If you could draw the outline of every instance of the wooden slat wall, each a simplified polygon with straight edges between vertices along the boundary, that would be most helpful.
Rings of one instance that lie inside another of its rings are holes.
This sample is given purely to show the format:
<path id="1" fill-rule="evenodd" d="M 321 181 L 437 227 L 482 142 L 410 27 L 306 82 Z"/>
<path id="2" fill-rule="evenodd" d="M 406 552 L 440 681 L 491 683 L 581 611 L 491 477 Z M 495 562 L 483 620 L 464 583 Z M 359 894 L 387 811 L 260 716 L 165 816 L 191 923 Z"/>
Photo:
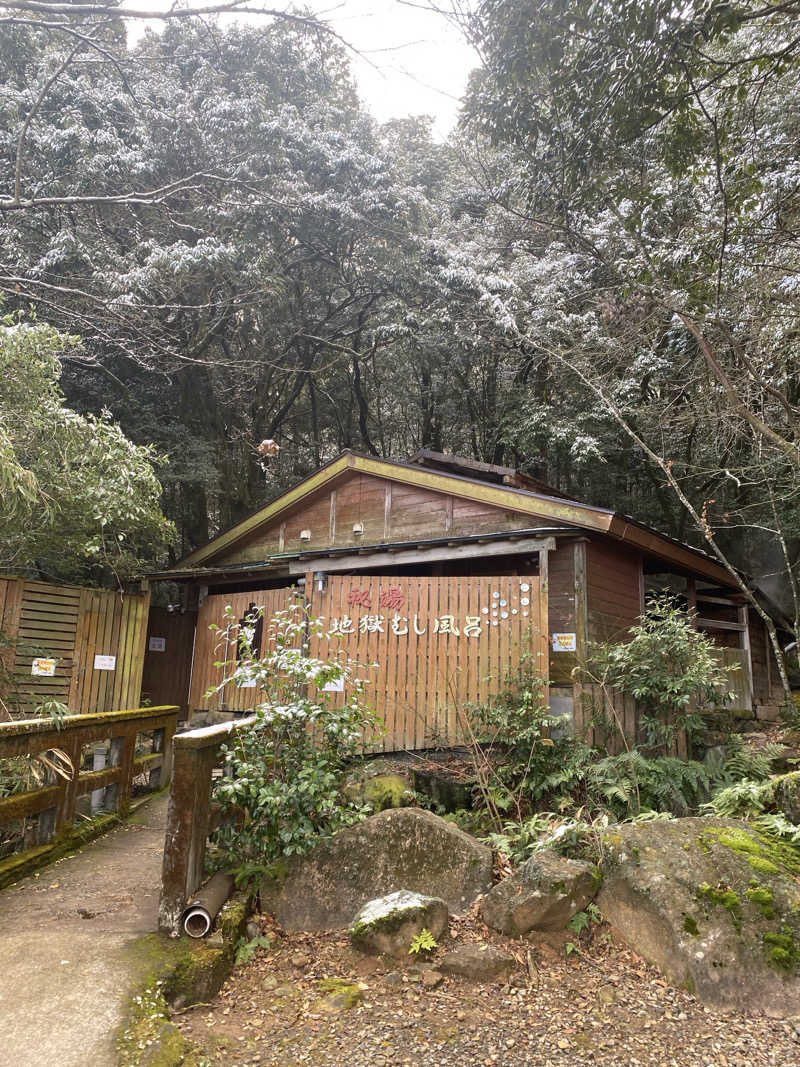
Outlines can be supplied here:
<path id="1" fill-rule="evenodd" d="M 236 656 L 235 638 L 227 634 L 225 619 L 226 607 L 230 606 L 237 621 L 245 616 L 251 603 L 264 609 L 265 631 L 270 618 L 278 611 L 285 609 L 295 596 L 290 588 L 254 591 L 238 594 L 214 595 L 206 598 L 198 612 L 189 701 L 190 714 L 198 709 L 239 711 L 252 709 L 259 701 L 258 690 L 251 688 L 239 688 L 229 683 L 219 693 L 206 697 L 208 690 L 221 684 L 228 672 L 214 664 L 233 660 Z M 221 627 L 220 633 L 210 629 L 212 624 Z"/>
<path id="2" fill-rule="evenodd" d="M 60 587 L 38 582 L 25 581 L 22 586 L 14 672 L 21 701 L 30 709 L 48 699 L 68 703 L 73 671 L 81 592 L 79 588 L 70 586 Z M 55 677 L 32 677 L 31 672 L 32 659 L 40 656 L 57 658 Z"/>
<path id="3" fill-rule="evenodd" d="M 383 719 L 385 732 L 380 738 L 366 739 L 366 747 L 388 751 L 424 749 L 433 745 L 452 745 L 465 741 L 462 715 L 468 703 L 483 701 L 500 688 L 508 671 L 517 667 L 526 648 L 530 648 L 547 674 L 547 626 L 542 616 L 538 577 L 447 578 L 345 576 L 331 578 L 325 593 L 314 590 L 310 614 L 323 619 L 328 633 L 346 617 L 352 621 L 353 635 L 312 638 L 311 653 L 325 660 L 344 654 L 364 667 L 360 675 L 368 680 L 366 697 Z M 434 621 L 452 614 L 460 634 L 434 633 Z M 382 632 L 362 632 L 362 620 L 372 615 L 381 618 Z M 467 617 L 480 620 L 480 636 L 467 637 L 464 632 Z M 394 595 L 398 608 L 381 606 L 382 597 Z M 399 618 L 398 629 L 408 628 L 408 634 L 396 635 L 391 625 L 396 614 Z M 372 607 L 350 603 L 359 593 Z"/>
<path id="4" fill-rule="evenodd" d="M 114 592 L 16 579 L 2 579 L 0 583 L 0 622 L 11 647 L 4 655 L 12 680 L 5 695 L 1 694 L 15 717 L 31 716 L 38 705 L 47 700 L 57 700 L 66 704 L 76 713 L 106 712 L 138 706 L 139 701 L 149 595 L 122 595 Z M 31 674 L 32 660 L 37 657 L 51 657 L 58 660 L 54 677 L 36 677 Z M 115 671 L 94 671 L 94 654 L 117 656 Z"/>
<path id="5" fill-rule="evenodd" d="M 643 740 L 640 734 L 640 712 L 633 697 L 616 689 L 606 690 L 596 685 L 585 685 L 581 687 L 580 696 L 582 706 L 575 719 L 583 725 L 575 733 L 590 745 L 606 748 L 610 754 L 619 754 Z M 685 732 L 679 731 L 668 754 L 687 759 L 688 749 Z M 604 730 L 599 726 L 592 726 L 593 714 L 605 715 L 611 730 Z"/>
<path id="6" fill-rule="evenodd" d="M 396 541 L 532 527 L 539 524 L 532 515 L 510 512 L 490 504 L 464 499 L 428 489 L 397 483 L 371 475 L 351 472 L 337 481 L 334 488 L 326 488 L 306 498 L 288 513 L 219 556 L 216 561 L 228 563 L 261 560 L 271 553 L 333 545 L 338 547 L 384 541 Z M 310 540 L 300 541 L 300 530 L 309 530 Z M 353 534 L 354 524 L 362 524 L 363 534 Z M 552 519 L 544 515 L 540 524 L 552 526 Z"/>
<path id="7" fill-rule="evenodd" d="M 547 620 L 542 618 L 538 577 L 443 578 L 330 577 L 326 591 L 311 591 L 310 617 L 323 619 L 325 635 L 311 637 L 310 654 L 325 660 L 345 655 L 365 668 L 359 674 L 368 680 L 366 698 L 385 722 L 385 732 L 380 739 L 365 739 L 366 747 L 389 751 L 422 749 L 435 744 L 453 745 L 465 740 L 458 712 L 471 702 L 483 701 L 501 686 L 508 671 L 518 666 L 525 648 L 530 648 L 547 676 Z M 199 611 L 190 697 L 190 709 L 249 710 L 259 701 L 258 690 L 227 685 L 221 693 L 207 698 L 206 691 L 222 682 L 224 673 L 213 664 L 234 658 L 233 642 L 224 632 L 209 631 L 210 624 L 224 625 L 225 608 L 229 604 L 237 620 L 243 617 L 251 603 L 264 607 L 266 636 L 268 617 L 287 606 L 292 590 L 280 589 L 208 597 Z M 460 635 L 434 633 L 434 619 L 452 614 Z M 348 616 L 356 633 L 346 636 L 327 636 L 335 620 Z M 368 615 L 382 616 L 382 632 L 360 633 L 360 619 Z M 481 636 L 464 636 L 465 618 L 480 618 Z M 350 605 L 352 593 L 366 594 L 374 608 Z M 381 596 L 392 591 L 399 608 L 380 607 Z M 408 627 L 408 634 L 400 636 L 391 631 L 395 613 L 402 621 L 398 628 Z"/>
<path id="8" fill-rule="evenodd" d="M 75 652 L 75 665 L 70 693 L 70 706 L 85 713 L 102 712 L 134 707 L 139 705 L 150 595 L 123 595 L 111 591 L 83 589 L 81 593 L 80 615 Z M 116 657 L 116 669 L 112 671 L 94 670 L 95 655 L 112 655 Z"/>

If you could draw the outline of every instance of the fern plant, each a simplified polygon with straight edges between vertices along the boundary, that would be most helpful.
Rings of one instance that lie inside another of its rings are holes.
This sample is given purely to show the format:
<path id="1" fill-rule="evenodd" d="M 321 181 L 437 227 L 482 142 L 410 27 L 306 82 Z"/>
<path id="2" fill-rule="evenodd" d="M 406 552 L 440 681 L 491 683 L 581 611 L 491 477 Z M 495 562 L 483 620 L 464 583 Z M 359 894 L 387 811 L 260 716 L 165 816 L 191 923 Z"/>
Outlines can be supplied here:
<path id="1" fill-rule="evenodd" d="M 717 791 L 711 799 L 702 809 L 706 813 L 726 817 L 753 817 L 761 814 L 774 802 L 776 786 L 774 779 L 762 782 L 744 779 Z"/>
<path id="2" fill-rule="evenodd" d="M 785 745 L 772 742 L 766 744 L 759 748 L 746 747 L 742 735 L 732 734 L 728 740 L 726 759 L 719 776 L 721 781 L 732 782 L 746 779 L 756 781 L 762 781 L 768 778 L 772 772 L 775 761 L 787 752 Z"/>
<path id="3" fill-rule="evenodd" d="M 424 927 L 413 939 L 409 949 L 409 954 L 415 955 L 428 954 L 432 952 L 438 947 L 438 943 L 432 933 Z"/>

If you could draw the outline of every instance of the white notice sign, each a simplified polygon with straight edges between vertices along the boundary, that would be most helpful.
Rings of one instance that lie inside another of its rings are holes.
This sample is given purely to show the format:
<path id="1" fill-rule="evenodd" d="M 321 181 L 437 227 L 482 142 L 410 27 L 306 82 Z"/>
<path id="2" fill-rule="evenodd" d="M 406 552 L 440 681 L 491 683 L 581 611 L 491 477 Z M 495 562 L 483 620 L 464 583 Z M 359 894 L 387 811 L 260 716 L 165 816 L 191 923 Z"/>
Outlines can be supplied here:
<path id="1" fill-rule="evenodd" d="M 344 678 L 343 676 L 335 680 L 329 682 L 323 686 L 323 692 L 344 692 Z"/>
<path id="2" fill-rule="evenodd" d="M 150 636 L 148 644 L 148 650 L 156 652 L 165 652 L 166 639 L 162 637 Z"/>
<path id="3" fill-rule="evenodd" d="M 56 660 L 52 658 L 34 658 L 32 662 L 31 673 L 34 676 L 52 677 L 55 676 L 56 664 Z"/>
<path id="4" fill-rule="evenodd" d="M 552 649 L 556 652 L 572 652 L 576 651 L 576 633 L 552 633 Z"/>
<path id="5" fill-rule="evenodd" d="M 95 655 L 94 660 L 94 670 L 103 670 L 114 671 L 116 668 L 116 656 L 106 655 Z"/>

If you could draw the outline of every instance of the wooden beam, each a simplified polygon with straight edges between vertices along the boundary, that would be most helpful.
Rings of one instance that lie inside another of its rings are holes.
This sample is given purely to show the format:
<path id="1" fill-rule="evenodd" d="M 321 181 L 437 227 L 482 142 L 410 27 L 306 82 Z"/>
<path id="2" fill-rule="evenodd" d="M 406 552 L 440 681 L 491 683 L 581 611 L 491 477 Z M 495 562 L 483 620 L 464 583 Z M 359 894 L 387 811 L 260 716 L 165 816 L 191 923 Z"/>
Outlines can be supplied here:
<path id="1" fill-rule="evenodd" d="M 735 581 L 719 563 L 661 535 L 655 531 L 638 525 L 619 515 L 614 515 L 606 532 L 625 543 L 636 546 L 645 553 L 670 562 L 685 571 L 692 572 L 727 587 L 734 587 Z M 587 522 L 582 524 L 588 527 L 593 525 Z"/>
<path id="2" fill-rule="evenodd" d="M 477 557 L 481 558 L 551 551 L 555 549 L 555 538 L 543 538 L 522 538 L 507 542 L 473 543 L 452 547 L 443 546 L 437 548 L 394 551 L 390 552 L 362 550 L 346 555 L 326 558 L 323 554 L 313 560 L 307 558 L 289 563 L 289 575 L 305 574 L 312 562 L 315 569 L 328 573 L 366 569 L 370 567 L 380 567 L 421 564 Z"/>
<path id="3" fill-rule="evenodd" d="M 697 594 L 696 598 L 699 602 L 738 608 L 742 604 L 743 598 L 724 597 L 704 595 L 701 589 Z"/>
<path id="4" fill-rule="evenodd" d="M 749 630 L 749 615 L 747 606 L 743 606 L 738 609 L 739 622 L 742 626 L 740 637 L 740 645 L 745 654 L 749 678 L 748 683 L 749 709 L 753 707 L 754 688 L 751 646 Z"/>
<path id="5" fill-rule="evenodd" d="M 388 481 L 385 487 L 384 512 L 384 532 L 383 536 L 385 541 L 389 542 L 391 535 L 392 492 L 392 484 Z"/>
<path id="6" fill-rule="evenodd" d="M 740 622 L 733 622 L 701 617 L 697 616 L 696 621 L 697 627 L 701 629 L 714 629 L 734 631 L 744 631 L 747 629 L 746 625 Z"/>

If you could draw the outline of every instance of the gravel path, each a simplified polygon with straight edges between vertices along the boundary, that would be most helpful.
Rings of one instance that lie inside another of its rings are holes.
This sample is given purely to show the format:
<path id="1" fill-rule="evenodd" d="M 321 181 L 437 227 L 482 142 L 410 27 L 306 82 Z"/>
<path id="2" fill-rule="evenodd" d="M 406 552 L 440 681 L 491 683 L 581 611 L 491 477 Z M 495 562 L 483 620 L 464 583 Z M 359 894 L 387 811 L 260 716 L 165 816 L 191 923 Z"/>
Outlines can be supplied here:
<path id="1" fill-rule="evenodd" d="M 448 977 L 434 988 L 426 988 L 424 971 L 436 965 L 400 964 L 358 956 L 341 934 L 280 936 L 262 917 L 262 927 L 273 939 L 273 945 L 236 970 L 213 1005 L 191 1010 L 175 1020 L 185 1034 L 203 1047 L 211 1063 L 239 1067 L 254 1065 L 334 1064 L 359 1067 L 519 1064 L 554 1065 L 657 1065 L 667 1067 L 794 1065 L 800 1063 L 800 1015 L 791 1021 L 723 1014 L 704 1007 L 690 995 L 669 986 L 634 954 L 613 942 L 602 926 L 567 959 L 564 949 L 565 936 L 515 943 L 492 935 L 491 942 L 516 954 L 520 967 L 510 980 L 478 985 Z M 340 977 L 360 986 L 361 1000 L 350 1008 L 336 1006 L 319 982 Z M 451 944 L 490 938 L 487 929 L 474 919 L 453 924 Z"/>

